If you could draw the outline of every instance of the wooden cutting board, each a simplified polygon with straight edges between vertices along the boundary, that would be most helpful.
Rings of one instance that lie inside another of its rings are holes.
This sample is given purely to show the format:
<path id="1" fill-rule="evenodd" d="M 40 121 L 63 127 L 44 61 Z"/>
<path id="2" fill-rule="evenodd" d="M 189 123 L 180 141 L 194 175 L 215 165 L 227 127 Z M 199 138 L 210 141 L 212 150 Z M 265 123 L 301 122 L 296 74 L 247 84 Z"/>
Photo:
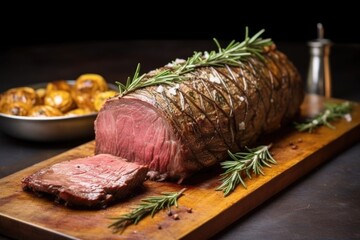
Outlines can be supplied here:
<path id="1" fill-rule="evenodd" d="M 181 239 L 202 239 L 210 237 L 244 215 L 299 178 L 317 166 L 360 139 L 360 104 L 354 102 L 351 122 L 342 119 L 333 123 L 335 130 L 324 127 L 320 128 L 313 133 L 300 133 L 290 127 L 260 140 L 266 144 L 273 143 L 271 151 L 278 164 L 265 169 L 265 176 L 255 177 L 250 180 L 246 179 L 248 188 L 238 187 L 235 192 L 225 198 L 221 192 L 214 190 L 219 184 L 219 169 L 215 169 L 199 174 L 194 178 L 181 186 L 173 183 L 145 182 L 145 190 L 135 197 L 111 206 L 104 210 L 73 210 L 57 204 L 45 198 L 40 198 L 21 189 L 21 179 L 44 167 L 63 161 L 79 157 L 92 155 L 94 151 L 94 141 L 80 146 L 52 158 L 48 159 L 0 180 L 0 233 L 16 238 L 37 239 L 77 239 Z M 110 218 L 127 212 L 132 207 L 145 197 L 160 194 L 161 192 L 178 191 L 186 187 L 185 195 L 179 199 L 179 208 L 172 208 L 173 212 L 178 214 L 180 219 L 176 220 L 168 216 L 164 210 L 152 217 L 146 217 L 137 225 L 130 226 L 121 234 L 114 234 L 107 226 L 113 222 Z M 343 100 L 325 99 L 314 95 L 308 96 L 301 108 L 303 117 L 316 115 L 322 107 L 324 102 L 339 102 Z M 290 141 L 297 145 L 297 149 L 291 149 Z M 192 213 L 187 212 L 187 208 L 192 208 Z"/>

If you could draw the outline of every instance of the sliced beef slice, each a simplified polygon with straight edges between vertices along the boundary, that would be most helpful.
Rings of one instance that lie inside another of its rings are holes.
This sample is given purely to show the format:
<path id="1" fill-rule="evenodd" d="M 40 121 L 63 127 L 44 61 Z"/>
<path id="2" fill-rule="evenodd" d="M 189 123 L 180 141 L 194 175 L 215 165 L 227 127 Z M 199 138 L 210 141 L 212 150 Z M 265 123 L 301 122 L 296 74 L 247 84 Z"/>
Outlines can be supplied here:
<path id="1" fill-rule="evenodd" d="M 54 195 L 59 199 L 63 200 L 66 204 L 71 206 L 94 207 L 105 207 L 114 200 L 124 198 L 130 195 L 135 188 L 141 186 L 145 179 L 148 170 L 147 166 L 137 164 L 128 162 L 125 159 L 108 154 L 100 154 L 94 156 L 76 159 L 55 164 L 54 165 L 40 170 L 22 180 L 22 185 L 24 190 L 30 190 L 36 192 L 42 192 Z"/>

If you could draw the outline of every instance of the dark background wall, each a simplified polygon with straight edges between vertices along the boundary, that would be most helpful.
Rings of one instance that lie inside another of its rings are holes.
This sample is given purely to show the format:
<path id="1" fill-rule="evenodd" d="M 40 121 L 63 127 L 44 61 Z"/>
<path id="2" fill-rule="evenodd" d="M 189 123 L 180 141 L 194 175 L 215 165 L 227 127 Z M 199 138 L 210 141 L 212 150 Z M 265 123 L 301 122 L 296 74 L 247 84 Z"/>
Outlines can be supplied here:
<path id="1" fill-rule="evenodd" d="M 2 9 L 6 13 L 10 12 L 9 16 L 2 15 L 0 20 L 2 48 L 24 45 L 76 42 L 86 42 L 104 40 L 159 39 L 210 39 L 214 37 L 221 39 L 242 39 L 245 26 L 249 26 L 252 34 L 265 27 L 266 31 L 265 36 L 273 38 L 277 42 L 304 42 L 317 37 L 316 24 L 321 21 L 325 28 L 325 36 L 338 43 L 360 43 L 359 24 L 359 14 L 356 7 L 344 1 L 331 5 L 304 1 L 298 2 L 290 1 L 281 5 L 270 2 L 263 3 L 252 1 L 251 3 L 223 1 L 199 3 L 180 1 L 169 1 L 161 4 L 133 1 L 97 4 L 88 3 L 80 5 L 52 2 L 47 5 L 43 3 L 37 6 L 33 3 L 19 4 L 11 9 Z"/>

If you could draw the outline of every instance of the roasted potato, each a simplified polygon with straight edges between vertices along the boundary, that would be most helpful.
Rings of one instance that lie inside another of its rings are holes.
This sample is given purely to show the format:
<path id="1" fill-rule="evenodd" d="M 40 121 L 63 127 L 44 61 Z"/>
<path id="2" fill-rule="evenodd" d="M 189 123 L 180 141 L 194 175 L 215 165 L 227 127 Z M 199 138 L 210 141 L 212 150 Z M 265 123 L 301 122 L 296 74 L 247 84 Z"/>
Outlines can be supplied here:
<path id="1" fill-rule="evenodd" d="M 31 107 L 35 104 L 36 100 L 36 94 L 34 89 L 29 87 L 20 87 L 16 88 L 13 88 L 6 91 L 2 96 L 2 102 L 8 104 L 12 103 L 21 102 Z"/>
<path id="2" fill-rule="evenodd" d="M 61 90 L 70 92 L 71 91 L 71 87 L 68 83 L 67 81 L 63 80 L 57 80 L 59 81 L 54 81 L 47 84 L 46 89 L 46 93 L 50 93 L 52 91 L 57 90 Z"/>
<path id="3" fill-rule="evenodd" d="M 88 114 L 92 112 L 93 111 L 88 110 L 90 109 L 86 109 L 76 108 L 78 109 L 74 109 L 66 113 L 65 116 L 74 116 Z"/>
<path id="4" fill-rule="evenodd" d="M 110 90 L 111 91 L 100 92 L 96 94 L 94 101 L 94 106 L 96 111 L 99 111 L 104 104 L 106 100 L 112 97 L 114 97 L 117 93 L 117 92 Z"/>
<path id="5" fill-rule="evenodd" d="M 11 115 L 20 116 L 27 116 L 29 111 L 30 111 L 31 107 L 29 104 L 22 102 L 13 102 L 11 103 L 3 104 L 1 107 L 0 112 L 3 113 Z"/>
<path id="6" fill-rule="evenodd" d="M 44 88 L 40 88 L 35 90 L 36 96 L 36 104 L 34 105 L 42 105 L 44 104 L 44 100 L 46 93 L 46 89 Z"/>
<path id="7" fill-rule="evenodd" d="M 72 93 L 72 95 L 78 107 L 84 109 L 88 109 L 92 111 L 96 110 L 95 109 L 94 102 L 95 95 L 99 92 L 103 92 L 107 90 L 108 88 L 107 84 L 104 78 L 101 76 L 97 74 L 83 74 L 77 79 L 74 87 Z"/>
<path id="8" fill-rule="evenodd" d="M 28 116 L 37 117 L 49 117 L 60 116 L 64 114 L 58 109 L 54 107 L 46 105 L 40 105 L 32 108 L 29 112 Z"/>
<path id="9" fill-rule="evenodd" d="M 72 98 L 70 92 L 69 92 L 62 90 L 54 90 L 46 94 L 44 102 L 45 104 L 46 105 L 54 107 L 58 109 L 62 112 L 64 113 L 74 108 L 74 106 L 75 106 Z"/>

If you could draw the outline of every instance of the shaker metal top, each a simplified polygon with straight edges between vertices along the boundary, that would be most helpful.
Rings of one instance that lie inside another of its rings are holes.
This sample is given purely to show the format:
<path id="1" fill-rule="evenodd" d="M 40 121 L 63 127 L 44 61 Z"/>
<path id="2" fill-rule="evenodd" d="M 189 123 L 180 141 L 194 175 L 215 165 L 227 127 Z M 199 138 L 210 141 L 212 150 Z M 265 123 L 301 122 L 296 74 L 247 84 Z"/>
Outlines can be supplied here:
<path id="1" fill-rule="evenodd" d="M 330 52 L 330 47 L 333 43 L 328 39 L 324 39 L 324 29 L 322 24 L 318 22 L 317 26 L 318 34 L 318 38 L 314 40 L 308 42 L 308 46 L 310 47 L 310 61 L 307 80 L 307 92 L 320 95 L 323 95 L 327 97 L 331 97 L 331 78 L 329 58 Z"/>

